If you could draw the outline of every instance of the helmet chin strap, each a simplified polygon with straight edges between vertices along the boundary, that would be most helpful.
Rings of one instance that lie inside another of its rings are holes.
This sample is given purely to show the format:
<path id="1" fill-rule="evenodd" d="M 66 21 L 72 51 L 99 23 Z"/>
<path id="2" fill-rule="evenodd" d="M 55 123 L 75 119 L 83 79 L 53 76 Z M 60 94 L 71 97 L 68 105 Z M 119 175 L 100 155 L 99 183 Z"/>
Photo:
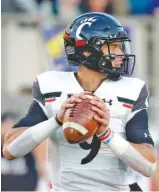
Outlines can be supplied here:
<path id="1" fill-rule="evenodd" d="M 121 74 L 117 74 L 115 68 L 114 68 L 113 68 L 112 63 L 112 60 L 116 60 L 114 59 L 118 56 L 115 54 L 111 54 L 104 57 L 106 58 L 104 60 L 100 60 L 99 63 L 99 65 L 102 67 L 99 67 L 99 72 L 104 74 L 104 72 L 107 76 L 107 80 L 108 79 L 115 81 L 119 80 L 122 76 Z M 103 68 L 107 66 L 111 71 L 111 72 L 108 71 Z M 114 69 L 114 72 L 113 74 L 113 70 Z"/>
<path id="2" fill-rule="evenodd" d="M 84 65 L 87 69 L 94 70 L 98 71 L 98 72 L 106 75 L 106 79 L 111 79 L 109 80 L 116 81 L 118 80 L 123 76 L 120 74 L 107 72 L 107 71 L 99 67 L 98 69 L 94 69 L 91 64 L 90 65 L 87 61 L 87 65 L 85 62 Z M 109 61 L 110 63 L 110 60 Z"/>

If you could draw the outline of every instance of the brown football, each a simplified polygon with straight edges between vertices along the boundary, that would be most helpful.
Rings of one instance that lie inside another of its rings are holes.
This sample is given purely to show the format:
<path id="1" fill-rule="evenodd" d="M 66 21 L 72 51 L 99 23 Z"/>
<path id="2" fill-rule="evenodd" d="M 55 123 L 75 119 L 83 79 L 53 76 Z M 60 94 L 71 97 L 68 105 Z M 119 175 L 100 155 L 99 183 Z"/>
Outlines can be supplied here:
<path id="1" fill-rule="evenodd" d="M 99 127 L 99 123 L 93 118 L 95 114 L 96 116 L 97 114 L 93 111 L 91 110 L 92 104 L 90 103 L 90 99 L 91 95 L 87 95 L 89 96 L 87 98 L 82 100 L 83 101 L 79 103 L 75 103 L 73 108 L 67 109 L 64 116 L 63 122 L 63 126 L 64 135 L 67 141 L 72 144 L 79 143 L 86 141 L 89 138 L 94 135 Z"/>

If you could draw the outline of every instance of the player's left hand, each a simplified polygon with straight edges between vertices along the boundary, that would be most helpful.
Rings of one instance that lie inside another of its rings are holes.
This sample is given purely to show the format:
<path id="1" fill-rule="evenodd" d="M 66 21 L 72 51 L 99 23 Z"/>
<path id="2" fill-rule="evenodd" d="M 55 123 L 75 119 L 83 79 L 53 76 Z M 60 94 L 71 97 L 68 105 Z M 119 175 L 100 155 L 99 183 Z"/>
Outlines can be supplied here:
<path id="1" fill-rule="evenodd" d="M 105 104 L 103 100 L 96 96 L 94 96 L 90 101 L 93 106 L 92 105 L 92 110 L 96 112 L 99 115 L 94 116 L 94 118 L 98 123 L 99 121 L 100 126 L 96 133 L 98 135 L 100 135 L 102 133 L 108 128 L 110 116 L 109 111 Z"/>

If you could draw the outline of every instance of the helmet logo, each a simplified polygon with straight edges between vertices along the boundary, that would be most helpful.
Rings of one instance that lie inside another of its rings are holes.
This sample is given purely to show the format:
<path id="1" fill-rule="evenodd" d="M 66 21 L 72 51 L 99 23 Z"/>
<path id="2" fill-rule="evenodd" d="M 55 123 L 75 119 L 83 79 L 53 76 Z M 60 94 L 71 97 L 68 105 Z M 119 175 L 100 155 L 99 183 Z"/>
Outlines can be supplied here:
<path id="1" fill-rule="evenodd" d="M 76 33 L 76 37 L 80 40 L 82 40 L 82 37 L 80 35 L 82 28 L 86 25 L 88 25 L 90 27 L 93 23 L 94 22 L 98 19 L 94 19 L 94 17 L 90 17 L 92 18 L 87 18 L 84 20 L 82 20 L 80 26 L 77 28 Z"/>

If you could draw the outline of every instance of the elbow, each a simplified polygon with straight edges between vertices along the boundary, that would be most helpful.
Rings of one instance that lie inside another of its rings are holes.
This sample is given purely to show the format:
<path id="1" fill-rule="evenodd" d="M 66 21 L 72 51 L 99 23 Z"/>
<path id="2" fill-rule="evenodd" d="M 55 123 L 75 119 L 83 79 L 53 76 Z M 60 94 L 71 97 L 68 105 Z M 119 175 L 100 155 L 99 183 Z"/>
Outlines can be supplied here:
<path id="1" fill-rule="evenodd" d="M 141 174 L 146 177 L 152 177 L 155 173 L 157 168 L 157 164 L 155 163 L 151 164 L 151 165 L 148 170 L 142 173 Z"/>
<path id="2" fill-rule="evenodd" d="M 146 177 L 150 177 L 154 175 L 151 173 L 142 173 L 142 175 Z"/>
<path id="3" fill-rule="evenodd" d="M 7 146 L 4 146 L 3 149 L 3 156 L 8 160 L 12 160 L 16 158 L 16 157 L 11 154 L 7 149 Z"/>

